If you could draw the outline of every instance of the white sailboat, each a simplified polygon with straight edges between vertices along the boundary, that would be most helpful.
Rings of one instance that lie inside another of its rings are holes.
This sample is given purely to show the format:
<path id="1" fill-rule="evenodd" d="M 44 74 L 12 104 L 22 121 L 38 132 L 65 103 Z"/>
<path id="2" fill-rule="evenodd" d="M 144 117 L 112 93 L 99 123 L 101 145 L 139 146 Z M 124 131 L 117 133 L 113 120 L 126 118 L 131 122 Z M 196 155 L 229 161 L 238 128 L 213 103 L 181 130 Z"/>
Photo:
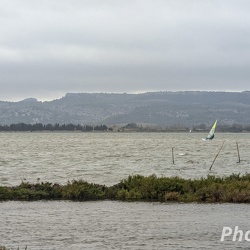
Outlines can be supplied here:
<path id="1" fill-rule="evenodd" d="M 205 141 L 208 140 L 212 140 L 214 137 L 214 135 L 217 123 L 217 120 L 216 120 L 209 132 L 206 138 L 201 138 Z"/>

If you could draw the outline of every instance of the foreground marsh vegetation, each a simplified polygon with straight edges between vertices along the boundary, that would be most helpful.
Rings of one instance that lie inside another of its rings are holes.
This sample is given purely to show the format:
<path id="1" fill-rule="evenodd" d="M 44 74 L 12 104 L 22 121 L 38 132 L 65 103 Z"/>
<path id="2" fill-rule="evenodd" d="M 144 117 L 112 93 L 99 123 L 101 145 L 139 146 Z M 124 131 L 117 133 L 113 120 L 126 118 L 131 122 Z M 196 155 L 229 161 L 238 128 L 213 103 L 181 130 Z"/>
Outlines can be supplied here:
<path id="1" fill-rule="evenodd" d="M 162 202 L 166 201 L 185 202 L 223 202 L 250 203 L 250 174 L 240 175 L 233 174 L 226 177 L 207 176 L 206 178 L 194 179 L 185 179 L 177 177 L 157 177 L 156 175 L 146 176 L 139 175 L 129 176 L 121 181 L 117 184 L 109 187 L 104 185 L 95 184 L 80 180 L 74 180 L 69 182 L 65 185 L 61 185 L 56 183 L 43 182 L 34 184 L 26 182 L 22 182 L 19 186 L 10 187 L 0 186 L 0 200 L 25 200 L 29 201 L 36 200 L 69 200 L 78 201 L 101 200 L 109 199 L 113 200 L 134 201 L 132 200 L 143 201 L 158 201 Z"/>

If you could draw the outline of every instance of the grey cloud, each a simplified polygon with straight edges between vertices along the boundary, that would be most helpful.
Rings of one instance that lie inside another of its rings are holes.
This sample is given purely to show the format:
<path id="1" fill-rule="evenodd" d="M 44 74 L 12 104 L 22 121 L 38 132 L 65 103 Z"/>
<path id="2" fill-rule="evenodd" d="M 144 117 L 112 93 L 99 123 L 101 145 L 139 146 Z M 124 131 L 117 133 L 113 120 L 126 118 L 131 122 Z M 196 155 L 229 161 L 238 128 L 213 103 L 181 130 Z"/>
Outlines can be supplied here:
<path id="1" fill-rule="evenodd" d="M 0 60 L 1 88 L 0 99 L 31 97 L 46 97 L 46 93 L 51 92 L 55 97 L 65 92 L 131 92 L 161 90 L 244 90 L 248 88 L 249 75 L 248 68 L 250 57 L 250 38 L 249 31 L 250 19 L 249 14 L 250 2 L 246 0 L 201 0 L 159 0 L 119 1 L 109 0 L 105 1 L 97 0 L 50 1 L 46 0 L 40 1 L 12 0 L 14 1 L 1 1 L 0 6 L 1 13 L 0 22 L 5 24 L 0 26 Z"/>

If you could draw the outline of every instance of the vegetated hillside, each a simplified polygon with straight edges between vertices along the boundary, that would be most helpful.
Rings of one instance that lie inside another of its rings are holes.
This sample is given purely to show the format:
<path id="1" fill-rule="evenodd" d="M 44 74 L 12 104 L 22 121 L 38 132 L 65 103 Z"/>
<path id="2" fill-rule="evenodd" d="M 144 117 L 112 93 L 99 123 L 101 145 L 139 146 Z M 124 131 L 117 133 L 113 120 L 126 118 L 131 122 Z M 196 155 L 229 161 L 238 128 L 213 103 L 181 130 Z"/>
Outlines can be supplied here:
<path id="1" fill-rule="evenodd" d="M 33 123 L 53 124 L 57 123 L 90 124 L 106 124 L 108 125 L 134 123 L 143 124 L 154 124 L 166 126 L 178 125 L 189 126 L 203 123 L 210 126 L 217 118 L 220 124 L 250 124 L 250 91 L 240 92 L 210 92 L 188 91 L 181 92 L 152 92 L 140 94 L 118 94 L 96 93 L 91 94 L 87 93 L 69 93 L 60 99 L 47 102 L 40 102 L 35 99 L 31 98 L 18 102 L 0 102 L 0 124 L 22 123 Z"/>

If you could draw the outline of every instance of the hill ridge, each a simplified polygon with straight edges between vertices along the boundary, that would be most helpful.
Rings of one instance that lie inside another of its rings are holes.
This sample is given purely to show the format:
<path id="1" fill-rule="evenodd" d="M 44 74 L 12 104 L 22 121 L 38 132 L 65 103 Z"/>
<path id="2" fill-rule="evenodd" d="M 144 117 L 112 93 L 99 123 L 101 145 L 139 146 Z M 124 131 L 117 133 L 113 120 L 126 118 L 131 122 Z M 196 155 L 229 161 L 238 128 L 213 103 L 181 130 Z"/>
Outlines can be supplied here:
<path id="1" fill-rule="evenodd" d="M 210 125 L 215 119 L 219 120 L 220 124 L 226 124 L 231 125 L 235 123 L 240 124 L 250 124 L 250 91 L 236 92 L 196 91 L 179 91 L 175 92 L 169 91 L 149 92 L 137 94 L 115 93 L 68 93 L 62 98 L 51 101 L 42 102 L 38 101 L 34 98 L 27 98 L 28 101 L 14 102 L 6 102 L 0 101 L 0 124 L 5 125 L 22 122 L 32 124 L 36 123 L 51 124 L 59 123 L 88 124 L 106 124 L 108 125 L 134 123 L 143 124 L 153 124 L 167 126 L 179 124 L 186 126 L 190 126 L 203 123 Z"/>

